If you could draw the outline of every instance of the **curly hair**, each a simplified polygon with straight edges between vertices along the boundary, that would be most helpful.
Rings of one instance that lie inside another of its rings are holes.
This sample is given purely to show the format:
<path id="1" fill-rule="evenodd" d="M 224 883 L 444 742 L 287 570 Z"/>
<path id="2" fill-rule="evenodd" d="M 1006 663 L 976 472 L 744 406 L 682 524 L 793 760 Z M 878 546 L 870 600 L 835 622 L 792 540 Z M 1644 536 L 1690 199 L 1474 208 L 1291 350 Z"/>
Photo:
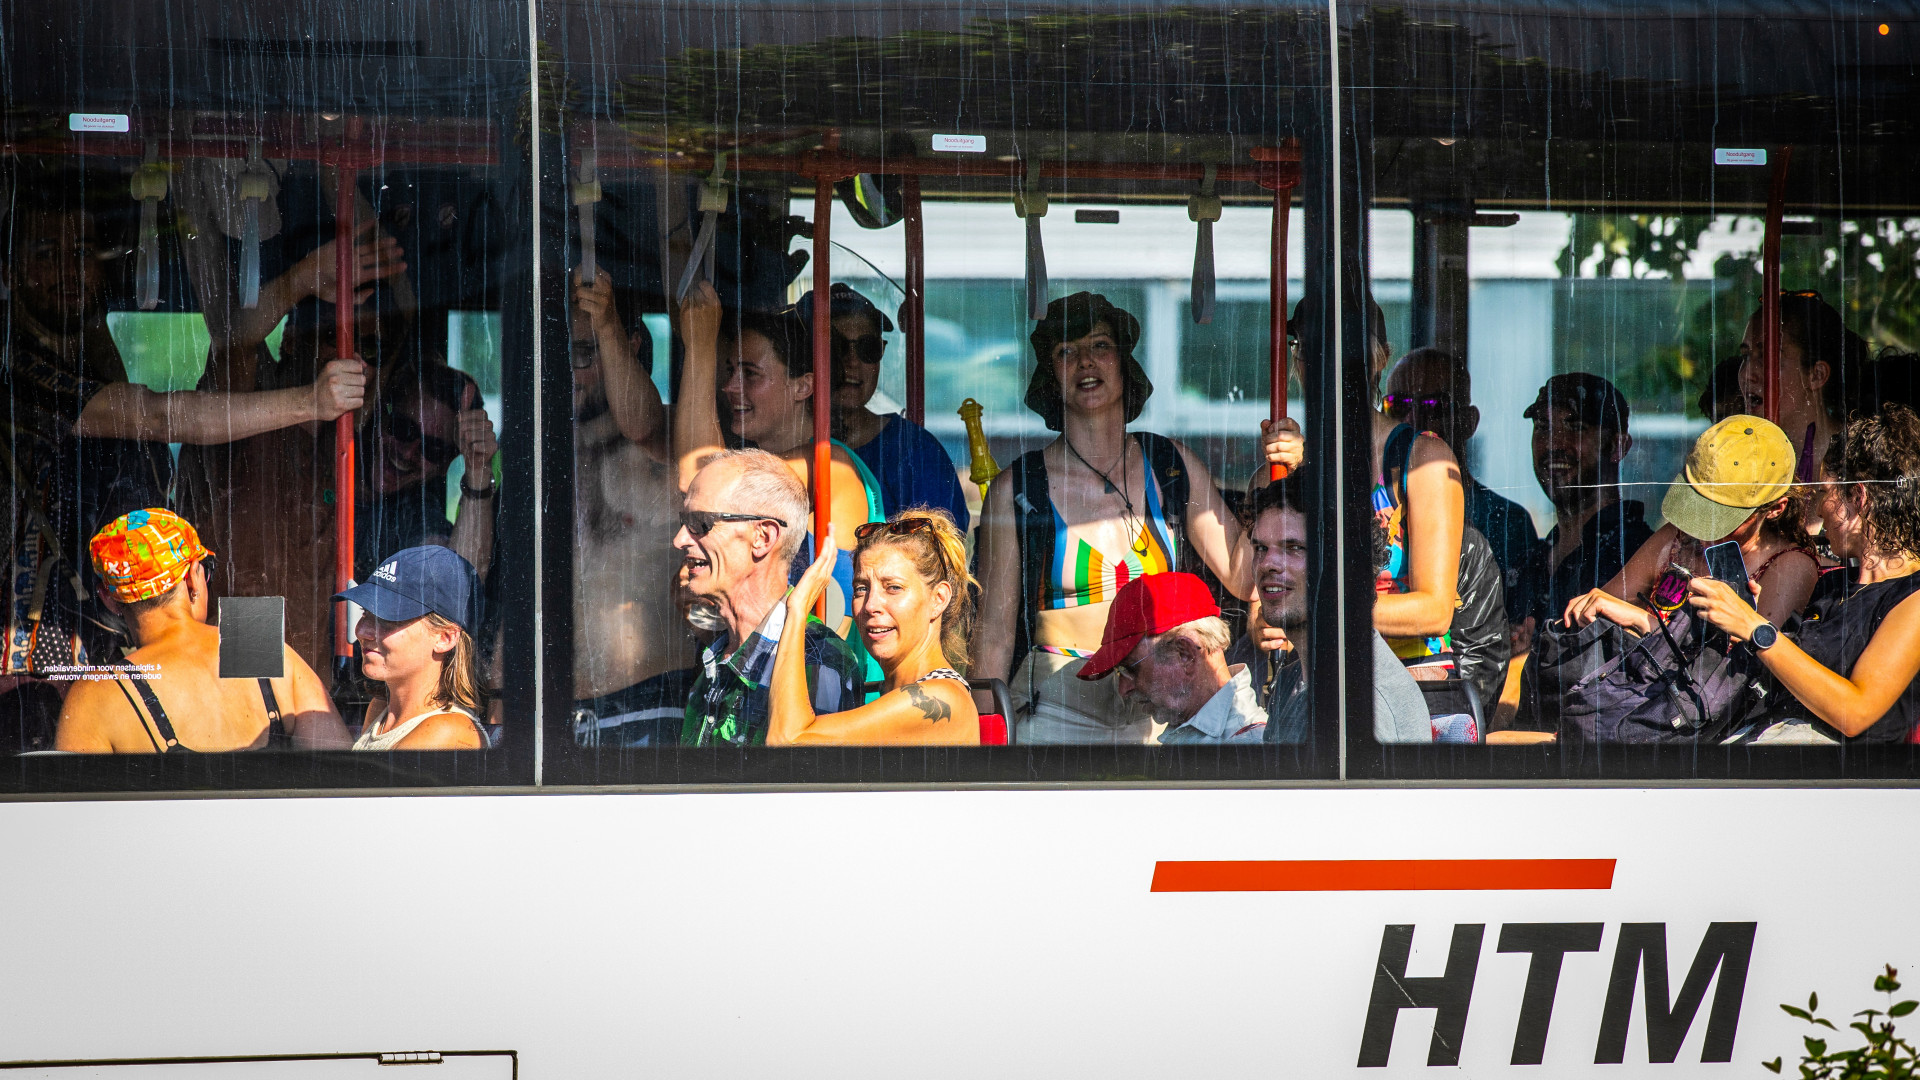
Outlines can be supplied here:
<path id="1" fill-rule="evenodd" d="M 1830 444 L 1823 464 L 1828 475 L 1841 484 L 1861 484 L 1865 499 L 1864 515 L 1869 546 L 1884 554 L 1920 554 L 1920 417 L 1907 405 L 1889 403 L 1877 415 L 1851 420 L 1842 438 L 1836 438 Z"/>
<path id="2" fill-rule="evenodd" d="M 930 588 L 945 581 L 953 594 L 941 619 L 941 648 L 948 662 L 963 671 L 969 666 L 968 644 L 973 622 L 973 595 L 979 584 L 969 572 L 964 536 L 947 510 L 917 506 L 891 516 L 885 528 L 875 527 L 859 540 L 853 555 L 855 567 L 868 552 L 884 547 L 899 548 L 910 560 Z"/>

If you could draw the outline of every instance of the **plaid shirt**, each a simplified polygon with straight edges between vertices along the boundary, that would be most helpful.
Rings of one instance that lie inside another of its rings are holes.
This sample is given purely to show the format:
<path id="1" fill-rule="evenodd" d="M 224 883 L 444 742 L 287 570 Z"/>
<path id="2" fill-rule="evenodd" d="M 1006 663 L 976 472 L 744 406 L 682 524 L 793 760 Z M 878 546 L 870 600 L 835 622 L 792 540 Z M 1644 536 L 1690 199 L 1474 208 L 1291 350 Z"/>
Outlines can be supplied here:
<path id="1" fill-rule="evenodd" d="M 786 605 L 778 602 L 761 623 L 728 658 L 725 654 L 727 639 L 714 642 L 702 654 L 702 670 L 686 706 L 681 745 L 699 746 L 764 744 L 769 720 L 770 685 L 778 641 L 784 628 Z M 809 615 L 806 628 L 805 649 L 807 678 L 815 713 L 826 714 L 853 707 L 863 701 L 861 665 L 847 645 L 818 619 Z"/>

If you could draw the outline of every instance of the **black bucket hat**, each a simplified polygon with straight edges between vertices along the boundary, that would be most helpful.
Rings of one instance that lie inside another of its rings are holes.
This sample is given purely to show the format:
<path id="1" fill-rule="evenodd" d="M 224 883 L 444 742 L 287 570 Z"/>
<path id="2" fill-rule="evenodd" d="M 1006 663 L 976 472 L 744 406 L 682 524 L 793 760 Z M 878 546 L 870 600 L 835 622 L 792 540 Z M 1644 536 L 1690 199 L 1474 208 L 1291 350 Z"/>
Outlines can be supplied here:
<path id="1" fill-rule="evenodd" d="M 1030 410 L 1041 416 L 1050 430 L 1063 430 L 1063 394 L 1051 357 L 1056 345 L 1088 336 L 1097 324 L 1106 323 L 1121 352 L 1124 383 L 1125 422 L 1132 423 L 1140 414 L 1154 387 L 1133 353 L 1141 332 L 1137 318 L 1111 303 L 1102 295 L 1082 291 L 1050 302 L 1043 317 L 1029 336 L 1037 362 L 1023 401 Z"/>

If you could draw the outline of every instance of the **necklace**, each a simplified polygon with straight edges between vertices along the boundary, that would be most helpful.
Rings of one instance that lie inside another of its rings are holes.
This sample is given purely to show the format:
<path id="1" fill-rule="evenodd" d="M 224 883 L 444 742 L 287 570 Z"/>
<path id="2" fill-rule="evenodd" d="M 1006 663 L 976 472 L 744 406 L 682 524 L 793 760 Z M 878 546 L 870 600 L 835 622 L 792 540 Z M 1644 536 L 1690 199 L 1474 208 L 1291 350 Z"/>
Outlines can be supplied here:
<path id="1" fill-rule="evenodd" d="M 1122 520 L 1123 528 L 1134 535 L 1131 546 L 1136 555 L 1144 554 L 1147 550 L 1148 540 L 1144 523 L 1139 517 L 1127 491 L 1127 450 L 1124 444 L 1117 466 L 1122 470 L 1122 483 L 1116 487 L 1109 474 L 1091 465 L 1063 433 L 1061 439 L 1071 455 L 1090 471 L 1102 478 L 1105 494 L 1118 494 L 1124 505 Z"/>

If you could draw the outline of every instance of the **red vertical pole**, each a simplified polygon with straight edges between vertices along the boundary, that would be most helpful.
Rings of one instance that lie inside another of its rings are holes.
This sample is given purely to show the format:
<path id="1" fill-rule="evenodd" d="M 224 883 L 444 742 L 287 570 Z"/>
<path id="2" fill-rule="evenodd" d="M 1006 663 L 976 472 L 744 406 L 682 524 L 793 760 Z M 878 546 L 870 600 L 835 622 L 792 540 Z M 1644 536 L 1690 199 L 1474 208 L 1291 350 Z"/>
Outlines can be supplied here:
<path id="1" fill-rule="evenodd" d="M 830 241 L 830 225 L 833 189 L 831 180 L 823 175 L 816 179 L 812 247 L 813 289 L 813 464 L 814 533 L 817 552 L 824 545 L 831 520 L 831 411 L 832 383 L 831 372 Z M 816 606 L 816 614 L 824 617 L 824 594 Z"/>
<path id="2" fill-rule="evenodd" d="M 1292 187 L 1283 183 L 1276 164 L 1271 235 L 1270 282 L 1270 420 L 1276 424 L 1287 417 L 1288 350 L 1287 322 L 1288 318 L 1287 252 L 1289 219 Z M 1275 464 L 1270 467 L 1270 480 L 1277 481 L 1284 479 L 1288 472 L 1286 465 Z"/>
<path id="3" fill-rule="evenodd" d="M 906 342 L 906 416 L 913 424 L 925 426 L 925 297 L 925 268 L 921 184 L 919 174 L 910 174 L 903 178 L 903 193 L 906 267 L 905 302 L 901 315 Z"/>
<path id="4" fill-rule="evenodd" d="M 335 326 L 336 355 L 341 359 L 358 358 L 354 310 L 353 251 L 357 169 L 343 162 L 336 169 L 335 273 L 336 277 Z M 355 562 L 355 511 L 356 447 L 355 414 L 351 410 L 335 420 L 334 490 L 335 496 L 335 590 L 348 589 L 353 577 Z M 351 657 L 352 628 L 347 625 L 347 608 L 344 600 L 335 607 L 334 652 L 337 658 Z"/>
<path id="5" fill-rule="evenodd" d="M 1781 317 L 1780 306 L 1780 242 L 1784 209 L 1785 183 L 1792 156 L 1792 145 L 1782 148 L 1774 162 L 1764 227 L 1762 258 L 1761 336 L 1764 366 L 1764 418 L 1778 422 Z M 1797 439 L 1795 433 L 1788 433 L 1790 439 Z"/>

